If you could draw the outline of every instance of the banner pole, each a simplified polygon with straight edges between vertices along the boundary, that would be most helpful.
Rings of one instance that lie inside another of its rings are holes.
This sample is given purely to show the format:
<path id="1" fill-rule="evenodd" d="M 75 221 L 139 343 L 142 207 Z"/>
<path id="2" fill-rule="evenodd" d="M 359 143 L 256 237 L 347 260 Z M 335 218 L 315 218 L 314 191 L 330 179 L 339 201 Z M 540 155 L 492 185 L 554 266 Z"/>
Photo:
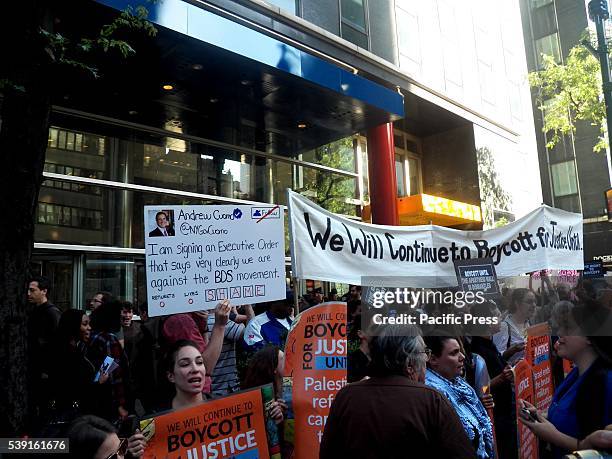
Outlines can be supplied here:
<path id="1" fill-rule="evenodd" d="M 292 276 L 293 291 L 294 301 L 294 305 L 295 315 L 296 317 L 299 313 L 299 307 L 298 294 L 300 290 L 298 287 L 299 278 Z"/>
<path id="2" fill-rule="evenodd" d="M 287 187 L 286 194 L 287 210 L 288 214 L 289 236 L 290 251 L 291 265 L 293 285 L 294 307 L 296 317 L 300 313 L 299 309 L 298 294 L 299 291 L 297 283 L 299 278 L 298 278 L 296 270 L 296 264 L 295 262 L 296 252 L 294 244 L 293 232 L 292 223 L 292 215 L 291 196 L 292 190 Z"/>

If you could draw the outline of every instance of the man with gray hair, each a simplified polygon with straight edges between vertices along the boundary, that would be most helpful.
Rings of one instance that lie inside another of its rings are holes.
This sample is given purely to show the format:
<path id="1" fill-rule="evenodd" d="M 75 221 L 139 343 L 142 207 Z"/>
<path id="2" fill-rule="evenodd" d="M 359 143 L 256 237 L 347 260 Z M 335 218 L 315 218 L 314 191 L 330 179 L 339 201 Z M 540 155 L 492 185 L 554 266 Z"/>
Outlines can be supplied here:
<path id="1" fill-rule="evenodd" d="M 394 458 L 417 457 L 476 458 L 475 453 L 455 411 L 443 395 L 424 385 L 426 363 L 430 355 L 417 327 L 406 325 L 391 325 L 378 328 L 370 342 L 370 372 L 371 378 L 347 385 L 338 394 L 331 407 L 321 444 L 319 458 Z"/>

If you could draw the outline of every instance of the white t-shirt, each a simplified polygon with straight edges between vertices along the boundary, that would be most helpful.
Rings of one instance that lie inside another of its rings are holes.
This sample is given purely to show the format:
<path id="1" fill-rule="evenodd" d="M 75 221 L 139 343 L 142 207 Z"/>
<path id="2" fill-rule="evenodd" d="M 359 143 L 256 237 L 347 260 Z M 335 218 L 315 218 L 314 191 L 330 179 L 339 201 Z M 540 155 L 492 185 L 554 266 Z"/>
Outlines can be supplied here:
<path id="1" fill-rule="evenodd" d="M 502 354 L 510 347 L 516 344 L 520 344 L 525 343 L 525 329 L 529 326 L 529 322 L 526 322 L 522 325 L 517 325 L 513 320 L 512 315 L 508 315 L 501 323 L 501 330 L 493 336 L 493 342 L 499 352 Z M 525 357 L 525 351 L 517 352 L 507 360 L 511 365 L 515 365 L 519 360 Z"/>

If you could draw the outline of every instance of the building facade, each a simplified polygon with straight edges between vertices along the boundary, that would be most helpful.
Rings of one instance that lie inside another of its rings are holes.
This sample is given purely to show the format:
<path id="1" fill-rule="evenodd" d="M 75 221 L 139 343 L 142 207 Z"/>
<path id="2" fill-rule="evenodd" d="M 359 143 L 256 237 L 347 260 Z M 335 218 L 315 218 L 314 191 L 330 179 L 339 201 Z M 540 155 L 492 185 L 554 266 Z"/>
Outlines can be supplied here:
<path id="1" fill-rule="evenodd" d="M 544 202 L 552 206 L 584 214 L 584 239 L 585 261 L 601 259 L 608 267 L 612 267 L 612 226 L 608 221 L 606 207 L 605 192 L 611 187 L 611 173 L 610 152 L 594 153 L 593 148 L 599 137 L 599 128 L 587 122 L 577 122 L 575 135 L 566 136 L 552 150 L 546 147 L 547 141 L 546 134 L 542 132 L 543 114 L 536 101 L 537 88 L 533 88 L 533 104 Z M 558 63 L 563 63 L 572 48 L 581 42 L 587 30 L 594 30 L 594 26 L 588 17 L 587 2 L 563 0 L 521 0 L 526 54 L 529 71 L 535 71 L 542 68 L 544 54 L 553 56 Z"/>
<path id="2" fill-rule="evenodd" d="M 420 224 L 429 222 L 466 229 L 488 228 L 519 217 L 541 204 L 539 173 L 518 6 L 501 0 L 472 2 L 460 6 L 449 0 L 422 2 L 379 0 L 213 0 L 201 1 L 165 0 L 150 7 L 150 20 L 159 28 L 156 38 L 134 37 L 136 57 L 101 67 L 103 78 L 61 88 L 55 93 L 43 185 L 39 201 L 35 241 L 34 270 L 51 278 L 54 286 L 53 301 L 63 307 L 81 307 L 94 292 L 104 290 L 139 304 L 146 300 L 143 206 L 156 204 L 285 203 L 285 189 L 292 188 L 333 212 L 378 223 Z M 98 26 L 131 3 L 123 0 L 102 0 L 87 2 L 61 24 L 72 34 Z"/>

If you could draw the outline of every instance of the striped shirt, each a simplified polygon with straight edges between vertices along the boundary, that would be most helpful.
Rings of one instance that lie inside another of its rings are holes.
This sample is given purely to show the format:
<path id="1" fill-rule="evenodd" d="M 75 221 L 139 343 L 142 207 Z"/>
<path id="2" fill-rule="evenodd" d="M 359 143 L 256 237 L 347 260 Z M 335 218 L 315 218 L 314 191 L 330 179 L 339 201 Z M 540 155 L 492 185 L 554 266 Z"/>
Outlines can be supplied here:
<path id="1" fill-rule="evenodd" d="M 242 324 L 238 324 L 229 320 L 225 328 L 224 337 L 222 348 L 220 355 L 212 375 L 212 395 L 216 397 L 220 396 L 224 396 L 236 391 L 241 390 L 236 367 L 236 343 L 242 338 L 245 326 Z M 215 321 L 214 313 L 208 316 L 208 340 L 210 343 L 210 337 Z"/>

